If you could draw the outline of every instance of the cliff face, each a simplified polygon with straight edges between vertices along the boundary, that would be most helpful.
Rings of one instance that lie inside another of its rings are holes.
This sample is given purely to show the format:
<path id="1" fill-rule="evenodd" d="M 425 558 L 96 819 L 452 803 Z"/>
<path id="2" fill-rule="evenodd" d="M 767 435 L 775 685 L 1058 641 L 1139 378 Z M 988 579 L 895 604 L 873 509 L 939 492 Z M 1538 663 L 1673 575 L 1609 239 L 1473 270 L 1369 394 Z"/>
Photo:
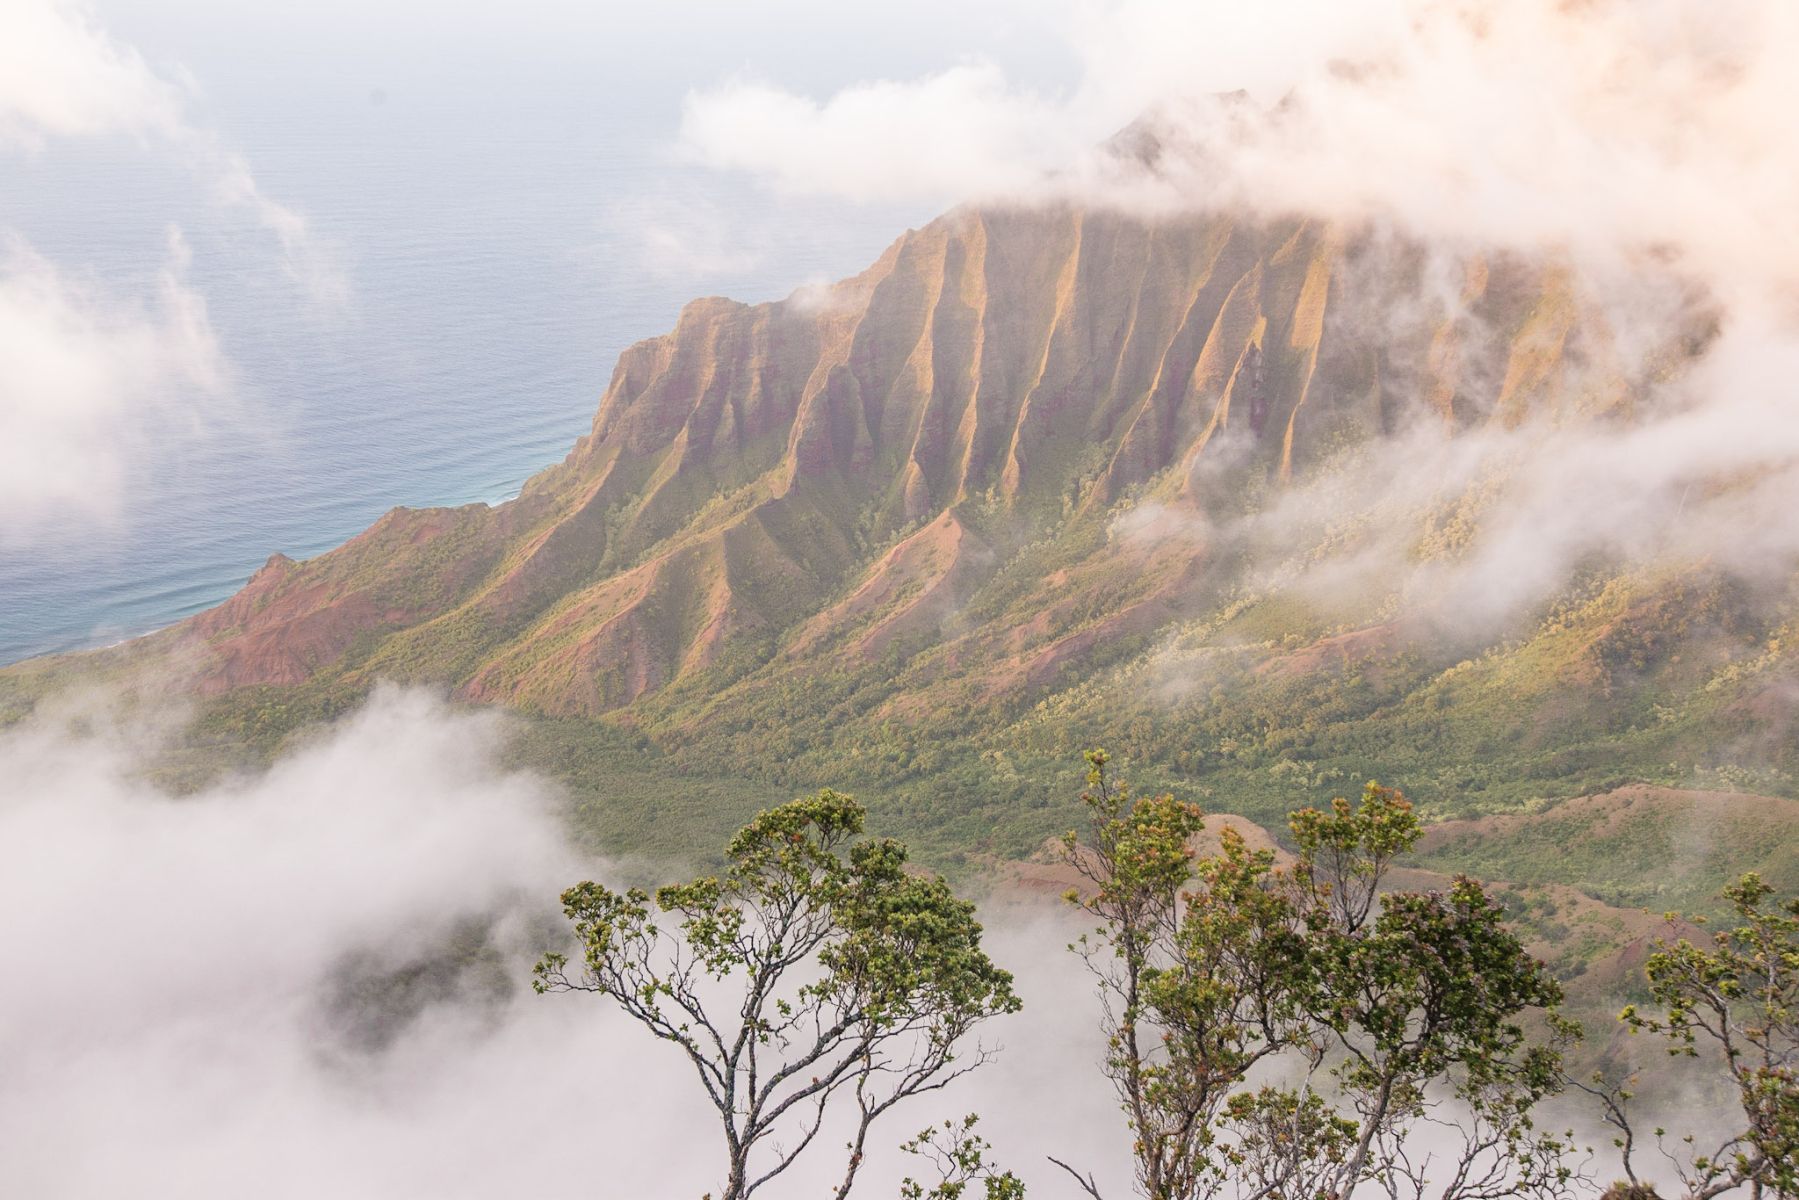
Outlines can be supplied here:
<path id="1" fill-rule="evenodd" d="M 1172 510 L 1241 512 L 1305 475 L 1321 457 L 1421 420 L 1461 429 L 1545 409 L 1598 410 L 1621 405 L 1629 383 L 1606 355 L 1607 331 L 1575 305 L 1557 273 L 1507 263 L 1457 262 L 1447 274 L 1456 303 L 1438 303 L 1446 270 L 1422 253 L 1307 224 L 1251 226 L 1220 219 L 1150 223 L 1086 212 L 965 212 L 905 235 L 862 276 L 781 302 L 749 306 L 712 298 L 689 305 L 673 331 L 623 354 L 589 435 L 505 507 L 394 512 L 342 548 L 305 563 L 275 559 L 237 596 L 178 631 L 202 644 L 202 690 L 392 676 L 449 683 L 465 696 L 560 715 L 597 715 L 632 706 L 688 680 L 722 685 L 812 662 L 833 672 L 952 642 L 933 677 L 966 676 L 982 695 L 1041 688 L 1121 638 L 1143 639 L 1204 609 L 1212 567 L 1201 539 L 1122 539 L 1098 533 L 1119 504 L 1151 497 Z M 1032 580 L 1046 538 L 1084 547 Z"/>

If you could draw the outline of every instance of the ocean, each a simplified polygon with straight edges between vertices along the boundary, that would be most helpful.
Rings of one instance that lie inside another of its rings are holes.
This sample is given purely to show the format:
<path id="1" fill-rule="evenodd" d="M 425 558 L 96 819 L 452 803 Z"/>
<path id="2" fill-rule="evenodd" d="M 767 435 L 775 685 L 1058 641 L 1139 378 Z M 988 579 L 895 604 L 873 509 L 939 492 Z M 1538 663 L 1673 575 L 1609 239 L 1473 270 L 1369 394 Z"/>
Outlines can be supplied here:
<path id="1" fill-rule="evenodd" d="M 263 191 L 307 216 L 310 242 L 342 267 L 348 302 L 323 304 L 283 271 L 278 246 L 246 208 L 218 203 L 203 168 L 160 146 L 130 140 L 62 141 L 0 159 L 0 226 L 70 275 L 113 293 L 151 297 L 173 224 L 193 250 L 187 283 L 201 294 L 235 381 L 228 407 L 207 413 L 203 429 L 142 448 L 118 511 L 100 519 L 74 514 L 0 543 L 0 662 L 119 641 L 171 623 L 223 600 L 275 551 L 305 559 L 344 541 L 392 507 L 503 501 L 586 431 L 621 348 L 671 328 L 683 302 L 702 294 L 774 299 L 807 282 L 855 273 L 927 210 L 790 199 L 671 158 L 683 81 L 648 84 L 646 70 L 598 71 L 578 55 L 551 62 L 442 55 L 402 70 L 391 53 L 287 64 L 274 33 L 254 51 L 180 43 L 209 89 L 196 111 L 251 167 Z"/>

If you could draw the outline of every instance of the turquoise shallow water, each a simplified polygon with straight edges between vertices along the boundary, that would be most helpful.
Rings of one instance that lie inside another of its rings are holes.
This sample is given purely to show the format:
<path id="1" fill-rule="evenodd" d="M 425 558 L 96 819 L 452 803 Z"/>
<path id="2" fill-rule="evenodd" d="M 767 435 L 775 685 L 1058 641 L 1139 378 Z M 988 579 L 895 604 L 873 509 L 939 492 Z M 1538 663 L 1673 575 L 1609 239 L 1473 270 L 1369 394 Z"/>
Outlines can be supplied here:
<path id="1" fill-rule="evenodd" d="M 119 640 L 181 619 L 226 597 L 273 552 L 309 557 L 353 535 L 390 507 L 502 500 L 588 428 L 619 349 L 671 327 L 682 303 L 700 293 L 771 299 L 811 279 L 854 273 L 923 213 L 796 202 L 666 160 L 679 95 L 642 98 L 623 81 L 596 73 L 458 84 L 452 79 L 374 90 L 360 77 L 296 94 L 272 83 L 263 90 L 247 72 L 211 110 L 229 143 L 246 154 L 266 191 L 306 213 L 318 242 L 342 260 L 353 297 L 344 311 L 320 310 L 282 272 L 270 240 L 243 211 L 214 204 L 196 172 L 154 148 L 120 142 L 61 144 L 0 162 L 0 223 L 64 269 L 116 293 L 149 295 L 166 257 L 166 227 L 178 224 L 193 248 L 189 283 L 205 295 L 214 329 L 238 376 L 231 411 L 211 417 L 206 435 L 144 447 L 120 512 L 105 522 L 72 516 L 0 546 L 0 662 Z M 685 248 L 674 250 L 655 231 L 679 231 Z"/>

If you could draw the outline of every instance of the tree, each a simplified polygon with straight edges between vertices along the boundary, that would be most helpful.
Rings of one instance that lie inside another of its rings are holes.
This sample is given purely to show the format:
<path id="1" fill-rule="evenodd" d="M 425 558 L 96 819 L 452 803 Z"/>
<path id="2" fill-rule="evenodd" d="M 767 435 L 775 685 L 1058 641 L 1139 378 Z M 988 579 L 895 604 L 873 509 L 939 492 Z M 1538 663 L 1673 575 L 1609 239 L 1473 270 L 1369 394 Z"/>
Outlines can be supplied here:
<path id="1" fill-rule="evenodd" d="M 988 1060 L 978 1045 L 964 1058 L 964 1042 L 981 1020 L 1020 1008 L 1010 977 L 984 954 L 972 905 L 956 898 L 942 880 L 908 871 L 905 846 L 890 839 L 858 840 L 865 810 L 849 796 L 826 790 L 760 814 L 730 841 L 725 872 L 648 893 L 584 882 L 563 892 L 562 901 L 581 948 L 580 965 L 571 972 L 565 954 L 547 954 L 535 969 L 537 991 L 602 993 L 653 1034 L 683 1050 L 720 1122 L 728 1170 L 722 1200 L 743 1200 L 791 1166 L 817 1136 L 840 1097 L 853 1129 L 837 1198 L 850 1194 L 872 1124 L 901 1101 L 939 1089 Z M 674 931 L 661 928 L 655 913 L 673 918 Z"/>
<path id="2" fill-rule="evenodd" d="M 1026 1193 L 1022 1181 L 1010 1171 L 1001 1171 L 987 1156 L 990 1146 L 985 1139 L 974 1132 L 979 1116 L 970 1113 L 959 1122 L 945 1121 L 941 1126 L 927 1128 L 901 1147 L 904 1152 L 930 1160 L 936 1170 L 939 1181 L 929 1189 L 909 1177 L 901 1184 L 899 1200 L 973 1200 L 972 1185 L 980 1183 L 982 1200 L 1022 1200 Z"/>
<path id="3" fill-rule="evenodd" d="M 1132 1133 L 1138 1190 L 1153 1200 L 1211 1194 L 1228 1164 L 1212 1152 L 1225 1106 L 1252 1067 L 1287 1043 L 1292 1032 L 1291 989 L 1273 981 L 1289 970 L 1295 955 L 1282 941 L 1299 936 L 1295 915 L 1282 892 L 1266 886 L 1272 860 L 1249 853 L 1239 838 L 1227 838 L 1224 856 L 1208 865 L 1209 883 L 1202 898 L 1182 895 L 1195 874 L 1190 841 L 1204 826 L 1200 808 L 1167 795 L 1138 798 L 1107 774 L 1108 755 L 1097 750 L 1087 754 L 1089 830 L 1084 840 L 1071 831 L 1062 838 L 1065 859 L 1090 886 L 1067 897 L 1100 922 L 1074 946 L 1097 981 L 1106 1046 L 1105 1071 L 1115 1087 Z M 1097 1197 L 1093 1180 L 1055 1159 Z"/>
<path id="4" fill-rule="evenodd" d="M 1657 1017 L 1627 1006 L 1620 1018 L 1630 1029 L 1664 1036 L 1671 1056 L 1689 1059 L 1710 1058 L 1722 1066 L 1742 1112 L 1742 1122 L 1707 1153 L 1692 1154 L 1695 1137 L 1684 1137 L 1680 1154 L 1662 1147 L 1690 1198 L 1704 1200 L 1747 1186 L 1753 1196 L 1799 1196 L 1799 897 L 1769 905 L 1774 890 L 1753 872 L 1723 891 L 1739 924 L 1714 934 L 1709 949 L 1684 938 L 1670 944 L 1663 941 L 1644 966 Z M 1638 1182 L 1631 1159 L 1635 1141 L 1627 1111 L 1628 1092 L 1613 1088 L 1603 1093 L 1608 1119 L 1623 1133 L 1618 1141 L 1629 1182 Z"/>
<path id="5" fill-rule="evenodd" d="M 1356 1130 L 1349 1154 L 1327 1177 L 1324 1194 L 1346 1196 L 1364 1180 L 1377 1180 L 1389 1194 L 1483 1200 L 1490 1197 L 1564 1194 L 1573 1178 L 1561 1161 L 1568 1142 L 1536 1130 L 1531 1113 L 1538 1101 L 1560 1088 L 1560 1050 L 1568 1027 L 1550 1023 L 1543 1040 L 1533 1043 L 1521 1019 L 1528 1013 L 1549 1013 L 1561 1002 L 1561 989 L 1542 964 L 1529 956 L 1477 881 L 1457 876 L 1445 890 L 1380 893 L 1391 866 L 1418 839 L 1418 818 L 1401 793 L 1369 783 L 1357 807 L 1339 797 L 1328 813 L 1310 809 L 1294 814 L 1290 826 L 1299 851 L 1293 875 L 1309 930 L 1300 1004 L 1324 1043 L 1307 1064 L 1314 1071 L 1329 1051 L 1331 1083 Z M 1425 1126 L 1434 1127 L 1430 1144 L 1455 1148 L 1423 1158 L 1414 1148 Z"/>
<path id="6" fill-rule="evenodd" d="M 1117 1090 L 1132 1134 L 1138 1194 L 1153 1200 L 1345 1197 L 1370 1182 L 1391 1195 L 1460 1200 L 1564 1194 L 1572 1177 L 1561 1161 L 1566 1142 L 1535 1129 L 1531 1110 L 1561 1082 L 1557 1045 L 1528 1037 L 1523 1017 L 1558 1004 L 1560 989 L 1504 924 L 1503 913 L 1472 879 L 1458 878 L 1445 891 L 1382 893 L 1391 865 L 1418 838 L 1418 819 L 1401 793 L 1370 783 L 1357 805 L 1338 799 L 1329 812 L 1305 809 L 1290 821 L 1298 858 L 1286 869 L 1227 828 L 1217 855 L 1196 862 L 1190 843 L 1204 821 L 1198 808 L 1167 795 L 1138 798 L 1108 777 L 1105 753 L 1089 753 L 1088 834 L 1063 837 L 1065 858 L 1090 884 L 1070 897 L 1100 924 L 1075 946 L 1098 980 L 1107 1045 L 1105 1069 Z M 1454 1133 L 1449 1157 L 1426 1157 L 1409 1135 L 1426 1123 Z M 1096 1181 L 1061 1163 L 1097 1199 Z"/>

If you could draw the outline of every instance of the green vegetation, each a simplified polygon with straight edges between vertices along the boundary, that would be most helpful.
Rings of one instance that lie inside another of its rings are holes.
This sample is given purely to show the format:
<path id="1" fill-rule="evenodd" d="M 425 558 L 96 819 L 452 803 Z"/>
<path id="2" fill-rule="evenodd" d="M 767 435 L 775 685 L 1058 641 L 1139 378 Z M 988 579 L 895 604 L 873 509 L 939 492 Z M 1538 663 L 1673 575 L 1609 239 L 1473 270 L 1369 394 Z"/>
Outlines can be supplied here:
<path id="1" fill-rule="evenodd" d="M 908 1176 L 901 1184 L 900 1200 L 957 1200 L 970 1195 L 969 1188 L 978 1182 L 983 1200 L 1023 1200 L 1025 1190 L 1022 1181 L 1012 1172 L 1002 1170 L 988 1158 L 989 1144 L 973 1131 L 978 1122 L 978 1114 L 969 1114 L 959 1122 L 946 1121 L 940 1126 L 925 1129 L 901 1147 L 905 1153 L 926 1158 L 936 1169 L 939 1180 L 929 1189 Z"/>
<path id="2" fill-rule="evenodd" d="M 1596 1194 L 1589 1151 L 1539 1122 L 1543 1103 L 1568 1087 L 1614 1129 L 1624 1177 L 1601 1200 L 1659 1200 L 1637 1168 L 1642 1148 L 1630 1085 L 1571 1080 L 1563 1063 L 1582 1030 L 1559 1012 L 1563 992 L 1492 894 L 1465 876 L 1432 890 L 1395 889 L 1390 882 L 1423 830 L 1402 794 L 1370 782 L 1359 798 L 1291 814 L 1292 858 L 1252 846 L 1227 825 L 1213 854 L 1195 853 L 1205 814 L 1169 793 L 1138 795 L 1109 775 L 1105 752 L 1087 754 L 1086 829 L 1057 839 L 1063 861 L 1081 883 L 1066 898 L 1097 925 L 1074 945 L 1099 988 L 1096 1047 L 1125 1119 L 1140 1200 L 1320 1200 L 1372 1187 L 1412 1200 L 1570 1200 Z M 876 1120 L 988 1061 L 988 1050 L 961 1048 L 978 1024 L 1021 1007 L 1008 975 L 985 956 L 972 909 L 938 877 L 916 872 L 893 839 L 859 840 L 866 813 L 853 799 L 829 790 L 760 812 L 729 841 L 723 872 L 649 892 L 582 882 L 562 894 L 580 957 L 547 953 L 534 972 L 537 991 L 597 993 L 684 1054 L 720 1120 L 729 1200 L 742 1200 L 788 1171 L 835 1115 L 853 1129 L 836 1198 L 852 1194 Z M 1737 922 L 1702 947 L 1689 938 L 1659 943 L 1642 968 L 1648 1000 L 1621 1013 L 1621 1026 L 1664 1040 L 1673 1059 L 1729 1081 L 1743 1118 L 1710 1150 L 1689 1136 L 1664 1146 L 1686 1199 L 1799 1196 L 1799 898 L 1776 901 L 1774 890 L 1751 873 L 1724 890 Z M 933 1167 L 935 1182 L 903 1181 L 903 1200 L 1024 1200 L 1024 1179 L 996 1164 L 972 1114 L 926 1127 L 900 1148 Z M 1092 1200 L 1107 1200 L 1095 1176 L 1049 1155 Z M 1657 1086 L 1676 1086 L 1676 1075 L 1654 1071 Z"/>
<path id="3" fill-rule="evenodd" d="M 1708 1197 L 1748 1187 L 1754 1195 L 1799 1196 L 1799 898 L 1774 900 L 1775 891 L 1752 872 L 1724 891 L 1737 925 L 1713 935 L 1709 949 L 1686 939 L 1662 944 L 1644 966 L 1656 1015 L 1631 1006 L 1620 1018 L 1631 1028 L 1666 1038 L 1671 1056 L 1707 1060 L 1722 1068 L 1740 1105 L 1741 1121 L 1710 1150 L 1699 1149 L 1693 1136 L 1684 1137 L 1670 1157 L 1689 1196 Z M 1632 1185 L 1639 1182 L 1631 1160 L 1636 1138 L 1628 1117 L 1628 1093 L 1612 1091 L 1607 1112 L 1620 1130 L 1625 1170 Z"/>
<path id="4" fill-rule="evenodd" d="M 880 831 L 907 839 L 923 861 L 956 875 L 969 856 L 1028 857 L 1077 818 L 1078 775 L 1062 748 L 1085 741 L 1109 744 L 1146 788 L 1174 789 L 1279 830 L 1286 814 L 1378 773 L 1417 798 L 1427 823 L 1521 813 L 1532 820 L 1508 826 L 1452 825 L 1427 839 L 1419 861 L 1432 869 L 1533 886 L 1571 885 L 1611 905 L 1707 910 L 1722 884 L 1752 866 L 1778 886 L 1799 888 L 1799 851 L 1793 848 L 1789 742 L 1744 733 L 1744 708 L 1784 694 L 1786 626 L 1743 628 L 1720 643 L 1707 632 L 1740 620 L 1731 587 L 1679 578 L 1605 583 L 1556 607 L 1517 638 L 1478 652 L 1416 641 L 1290 670 L 1280 666 L 1332 631 L 1284 597 L 1234 599 L 1153 639 L 1103 638 L 1046 682 L 985 682 L 978 643 L 902 638 L 869 664 L 841 654 L 787 657 L 776 639 L 735 642 L 715 664 L 604 718 L 521 713 L 510 759 L 566 784 L 582 836 L 613 854 L 700 863 L 748 816 L 790 794 L 834 783 L 857 791 Z M 327 674 L 302 685 L 241 688 L 199 703 L 191 743 L 169 752 L 165 771 L 179 783 L 267 761 L 293 738 L 358 704 L 369 683 Z M 1001 570 L 947 629 L 1041 627 L 1045 643 L 1076 636 L 1146 585 L 1123 577 L 1110 600 L 1069 584 L 1077 602 L 1043 613 L 1040 581 L 1087 561 L 1096 524 L 1019 552 L 1029 570 Z M 1635 784 L 1759 793 L 1777 801 L 1744 800 L 1687 816 L 1689 806 L 1647 801 L 1622 814 L 1554 803 Z M 19 715 L 78 666 L 0 673 L 0 701 Z"/>
<path id="5" fill-rule="evenodd" d="M 1137 1194 L 1150 1200 L 1348 1196 L 1364 1185 L 1425 1180 L 1410 1136 L 1429 1123 L 1448 1139 L 1429 1175 L 1438 1200 L 1563 1196 L 1573 1172 L 1562 1162 L 1569 1143 L 1535 1128 L 1532 1110 L 1560 1086 L 1560 1050 L 1526 1035 L 1524 1018 L 1553 1012 L 1562 991 L 1506 925 L 1502 912 L 1473 880 L 1458 877 L 1445 891 L 1381 893 L 1391 866 L 1418 838 L 1417 816 L 1399 793 L 1369 783 L 1358 806 L 1338 799 L 1329 811 L 1302 810 L 1290 822 L 1300 856 L 1289 869 L 1227 829 L 1218 855 L 1195 862 L 1190 842 L 1204 823 L 1199 808 L 1168 795 L 1136 797 L 1108 777 L 1104 752 L 1089 753 L 1088 834 L 1063 837 L 1065 858 L 1091 885 L 1068 896 L 1099 925 L 1077 948 L 1099 985 L 1107 1070 L 1125 1111 L 1137 1169 Z M 1096 1199 L 1092 1177 L 1058 1161 Z"/>

